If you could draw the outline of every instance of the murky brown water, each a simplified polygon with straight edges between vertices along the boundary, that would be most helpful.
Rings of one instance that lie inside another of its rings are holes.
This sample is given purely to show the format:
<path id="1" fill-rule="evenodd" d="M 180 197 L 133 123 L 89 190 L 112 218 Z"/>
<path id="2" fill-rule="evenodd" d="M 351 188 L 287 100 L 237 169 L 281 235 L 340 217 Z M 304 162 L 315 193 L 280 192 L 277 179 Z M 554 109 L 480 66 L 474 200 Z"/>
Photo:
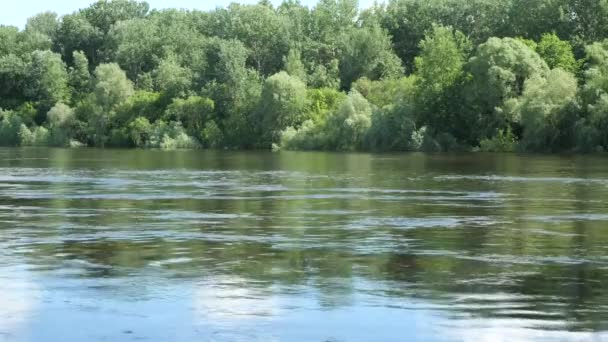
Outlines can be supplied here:
<path id="1" fill-rule="evenodd" d="M 122 151 L 118 150 L 0 149 L 0 341 L 170 340 L 175 341 L 447 341 L 606 340 L 608 327 L 608 157 L 523 156 L 491 154 L 441 155 L 406 154 L 385 155 L 304 153 Z"/>

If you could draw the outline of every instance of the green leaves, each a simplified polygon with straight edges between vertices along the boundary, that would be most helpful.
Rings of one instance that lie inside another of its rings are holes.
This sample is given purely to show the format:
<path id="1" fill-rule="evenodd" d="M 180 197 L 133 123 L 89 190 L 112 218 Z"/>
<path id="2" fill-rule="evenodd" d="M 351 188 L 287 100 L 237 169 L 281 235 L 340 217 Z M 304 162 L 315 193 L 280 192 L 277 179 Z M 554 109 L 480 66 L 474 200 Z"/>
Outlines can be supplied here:
<path id="1" fill-rule="evenodd" d="M 420 87 L 424 89 L 424 91 L 437 94 L 454 85 L 463 74 L 463 68 L 468 54 L 471 49 L 471 44 L 463 34 L 448 27 L 434 26 L 432 30 L 427 34 L 420 44 L 421 55 L 415 59 L 416 73 L 418 77 Z"/>
<path id="2" fill-rule="evenodd" d="M 430 126 L 440 132 L 455 131 L 459 129 L 452 126 L 464 123 L 460 120 L 456 120 L 457 108 L 460 106 L 455 96 L 451 96 L 457 86 L 462 80 L 464 76 L 464 66 L 472 45 L 461 32 L 454 30 L 450 27 L 434 26 L 420 43 L 420 56 L 415 58 L 417 92 L 416 105 L 419 126 Z"/>
<path id="3" fill-rule="evenodd" d="M 349 31 L 344 34 L 341 45 L 340 75 L 342 88 L 346 89 L 350 89 L 351 84 L 359 78 L 364 77 L 374 80 L 401 76 L 403 73 L 403 68 L 399 59 L 392 50 L 392 46 L 391 41 L 385 30 L 377 26 L 372 26 Z"/>
<path id="4" fill-rule="evenodd" d="M 36 51 L 31 54 L 31 62 L 28 68 L 24 91 L 24 95 L 30 100 L 39 102 L 44 115 L 48 109 L 49 109 L 58 102 L 67 102 L 70 96 L 68 84 L 68 75 L 65 64 L 63 62 L 60 55 L 47 51 Z"/>
<path id="5" fill-rule="evenodd" d="M 115 63 L 101 64 L 95 70 L 94 75 L 95 77 L 93 91 L 88 97 L 79 104 L 78 110 L 87 122 L 89 130 L 89 138 L 95 146 L 103 147 L 107 143 L 109 130 L 112 125 L 112 121 L 116 116 L 116 111 L 134 92 L 133 85 L 131 81 L 127 79 L 125 72 Z"/>
<path id="6" fill-rule="evenodd" d="M 169 105 L 163 118 L 168 121 L 172 121 L 181 122 L 190 135 L 202 138 L 202 132 L 207 122 L 213 120 L 215 115 L 214 116 L 215 103 L 210 99 L 197 96 L 192 96 L 185 99 L 175 99 L 173 103 Z"/>
<path id="7" fill-rule="evenodd" d="M 356 91 L 351 91 L 346 99 L 340 106 L 336 113 L 328 118 L 326 132 L 328 139 L 327 146 L 335 150 L 347 151 L 360 149 L 364 147 L 366 136 L 369 129 L 372 123 L 372 107 L 368 101 L 360 94 Z"/>
<path id="8" fill-rule="evenodd" d="M 100 64 L 95 70 L 95 83 L 93 93 L 94 93 L 97 104 L 107 111 L 111 111 L 112 110 L 122 103 L 134 93 L 133 84 L 126 76 L 125 72 L 116 63 L 112 63 L 108 64 Z"/>
<path id="9" fill-rule="evenodd" d="M 526 80 L 536 75 L 543 76 L 549 71 L 548 66 L 537 53 L 528 46 L 517 39 L 509 38 L 491 38 L 485 43 L 480 45 L 474 55 L 469 61 L 466 68 L 472 76 L 467 83 L 466 96 L 468 115 L 477 118 L 470 120 L 474 128 L 471 141 L 478 141 L 483 138 L 493 137 L 501 129 L 505 130 L 511 122 L 504 112 L 500 109 L 507 100 L 521 96 Z"/>
<path id="10" fill-rule="evenodd" d="M 193 73 L 189 68 L 181 66 L 178 62 L 176 57 L 172 55 L 160 63 L 157 69 L 153 72 L 156 88 L 161 91 L 166 99 L 182 98 L 188 96 L 191 90 L 193 79 Z"/>
<path id="11" fill-rule="evenodd" d="M 30 18 L 24 30 L 0 25 L 0 108 L 6 109 L 6 144 L 45 142 L 60 146 L 76 144 L 153 147 L 199 146 L 237 148 L 269 148 L 277 144 L 284 148 L 355 150 L 440 150 L 481 148 L 492 150 L 555 150 L 608 148 L 608 42 L 596 42 L 608 35 L 608 7 L 605 0 L 538 0 L 390 0 L 362 11 L 356 0 L 321 0 L 310 8 L 295 0 L 287 0 L 275 8 L 269 0 L 252 5 L 234 4 L 206 12 L 174 9 L 152 10 L 146 2 L 130 0 L 101 0 L 64 17 L 48 11 Z"/>
<path id="12" fill-rule="evenodd" d="M 542 35 L 542 37 L 536 48 L 537 51 L 551 69 L 560 68 L 569 72 L 576 73 L 579 67 L 579 65 L 575 59 L 572 47 L 570 43 L 562 40 L 554 33 L 547 33 Z"/>
<path id="13" fill-rule="evenodd" d="M 273 143 L 277 143 L 280 137 L 281 131 L 290 126 L 297 127 L 306 120 L 307 96 L 306 85 L 298 78 L 291 76 L 285 72 L 281 72 L 268 78 L 265 82 L 262 91 L 259 106 L 257 110 L 256 130 L 261 138 L 260 145 L 268 148 Z"/>
<path id="14" fill-rule="evenodd" d="M 282 57 L 288 53 L 290 45 L 290 38 L 288 18 L 279 16 L 273 8 L 261 4 L 255 5 L 243 5 L 233 4 L 228 7 L 227 12 L 228 19 L 224 23 L 223 31 L 221 36 L 241 41 L 250 50 L 248 65 L 256 69 L 263 75 L 270 75 L 280 70 L 282 65 Z"/>
<path id="15" fill-rule="evenodd" d="M 530 151 L 544 151 L 559 150 L 573 146 L 573 130 L 577 116 L 573 116 L 578 110 L 577 105 L 578 85 L 575 76 L 568 72 L 558 68 L 550 71 L 546 75 L 536 74 L 525 82 L 523 94 L 518 99 L 510 99 L 505 105 L 507 115 L 513 122 L 520 122 L 523 128 L 523 135 L 521 141 L 521 148 Z"/>

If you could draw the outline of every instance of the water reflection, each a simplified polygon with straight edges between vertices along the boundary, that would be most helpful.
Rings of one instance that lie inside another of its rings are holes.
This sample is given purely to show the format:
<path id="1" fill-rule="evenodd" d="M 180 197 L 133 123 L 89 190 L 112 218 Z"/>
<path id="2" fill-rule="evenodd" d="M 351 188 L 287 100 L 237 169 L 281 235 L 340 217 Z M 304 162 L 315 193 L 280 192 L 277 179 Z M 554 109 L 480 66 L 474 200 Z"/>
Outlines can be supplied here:
<path id="1" fill-rule="evenodd" d="M 412 339 L 437 341 L 468 340 L 511 340 L 600 339 L 608 328 L 607 253 L 608 160 L 592 157 L 551 157 L 500 155 L 365 155 L 357 154 L 122 151 L 104 150 L 0 149 L 0 247 L 0 291 L 0 334 L 14 334 L 18 340 L 40 340 L 47 336 L 68 341 L 99 339 L 238 340 L 401 341 L 405 330 Z M 68 328 L 76 324 L 87 328 L 82 331 Z"/>
<path id="2" fill-rule="evenodd" d="M 530 324 L 529 320 L 517 319 L 474 319 L 458 321 L 454 324 L 449 325 L 451 336 L 454 340 L 463 341 L 496 342 L 525 341 L 544 341 L 548 342 L 557 341 L 584 341 L 595 342 L 604 341 L 608 336 L 608 334 L 601 334 L 585 332 L 564 332 L 560 326 L 554 326 L 554 330 L 541 329 L 543 330 L 529 328 Z M 551 327 L 553 322 L 538 321 L 536 325 L 544 327 Z"/>
<path id="3" fill-rule="evenodd" d="M 282 303 L 274 296 L 271 291 L 259 289 L 249 281 L 243 278 L 237 278 L 225 276 L 210 278 L 198 285 L 195 294 L 195 308 L 196 320 L 205 321 L 218 321 L 233 324 L 236 329 L 243 321 L 252 320 L 262 320 L 265 318 L 280 316 Z"/>
<path id="4" fill-rule="evenodd" d="M 25 335 L 27 326 L 39 307 L 41 298 L 41 292 L 39 287 L 35 282 L 31 280 L 27 272 L 18 269 L 2 267 L 2 272 L 0 272 L 0 340 L 9 339 L 13 339 Z"/>

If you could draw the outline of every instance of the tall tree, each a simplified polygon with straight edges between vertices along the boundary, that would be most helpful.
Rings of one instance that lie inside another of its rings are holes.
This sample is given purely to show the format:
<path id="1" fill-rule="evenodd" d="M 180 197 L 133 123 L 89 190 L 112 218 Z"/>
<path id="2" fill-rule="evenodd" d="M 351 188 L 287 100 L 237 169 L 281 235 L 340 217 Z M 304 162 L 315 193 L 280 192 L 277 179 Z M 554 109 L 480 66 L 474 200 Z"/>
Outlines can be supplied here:
<path id="1" fill-rule="evenodd" d="M 465 94 L 468 107 L 467 115 L 473 117 L 472 121 L 478 123 L 471 127 L 471 141 L 476 141 L 481 138 L 493 136 L 500 129 L 505 129 L 512 121 L 500 109 L 506 100 L 520 96 L 524 89 L 524 82 L 535 74 L 545 75 L 549 69 L 547 65 L 537 53 L 528 46 L 519 40 L 511 38 L 491 38 L 486 42 L 478 47 L 476 52 L 467 64 L 467 70 L 472 76 L 465 90 Z"/>
<path id="2" fill-rule="evenodd" d="M 70 96 L 66 66 L 62 60 L 60 55 L 49 51 L 34 51 L 31 56 L 31 62 L 28 68 L 27 80 L 25 84 L 24 93 L 29 100 L 39 102 L 40 115 L 38 119 L 38 123 L 42 123 L 46 117 L 46 112 L 58 102 L 67 102 Z"/>
<path id="3" fill-rule="evenodd" d="M 420 56 L 415 59 L 418 93 L 416 100 L 420 126 L 429 126 L 440 132 L 453 132 L 459 139 L 469 139 L 466 133 L 469 129 L 466 117 L 462 117 L 456 87 L 462 83 L 465 74 L 464 66 L 471 49 L 471 44 L 464 34 L 449 27 L 434 26 L 420 43 Z"/>
<path id="4" fill-rule="evenodd" d="M 84 98 L 84 96 L 91 91 L 91 76 L 89 70 L 89 65 L 88 60 L 86 56 L 83 52 L 79 51 L 75 51 L 73 54 L 73 67 L 69 67 L 69 84 L 71 88 L 72 96 L 72 100 L 76 102 Z"/>
<path id="5" fill-rule="evenodd" d="M 351 83 L 364 76 L 365 77 L 372 80 L 401 76 L 403 72 L 401 61 L 393 52 L 390 38 L 384 30 L 377 26 L 373 26 L 352 30 L 345 34 L 341 46 L 340 75 L 342 87 L 346 89 L 350 89 Z"/>
<path id="6" fill-rule="evenodd" d="M 281 72 L 268 78 L 264 83 L 260 100 L 260 105 L 257 111 L 256 127 L 257 133 L 260 137 L 260 145 L 269 148 L 272 143 L 278 143 L 282 131 L 289 126 L 297 127 L 306 119 L 305 115 L 307 107 L 307 102 L 306 85 L 299 79 L 284 72 Z"/>

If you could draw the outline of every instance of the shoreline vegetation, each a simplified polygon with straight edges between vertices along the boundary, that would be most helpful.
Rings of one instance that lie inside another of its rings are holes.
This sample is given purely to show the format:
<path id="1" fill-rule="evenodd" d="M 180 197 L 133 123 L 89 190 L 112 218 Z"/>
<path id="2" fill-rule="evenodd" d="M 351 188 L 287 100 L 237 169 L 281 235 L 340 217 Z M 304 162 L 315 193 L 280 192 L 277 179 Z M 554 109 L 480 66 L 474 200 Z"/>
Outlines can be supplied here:
<path id="1" fill-rule="evenodd" d="M 235 4 L 209 11 L 183 10 L 151 10 L 146 2 L 121 0 L 101 1 L 63 17 L 48 11 L 28 19 L 25 29 L 0 25 L 0 146 L 117 147 L 174 149 L 201 148 L 352 151 L 381 151 L 602 152 L 608 148 L 608 3 L 603 0 L 391 0 L 361 10 L 356 0 L 321 0 L 313 7 L 302 6 L 297 0 L 286 0 L 276 7 L 266 0 L 254 5 Z"/>

